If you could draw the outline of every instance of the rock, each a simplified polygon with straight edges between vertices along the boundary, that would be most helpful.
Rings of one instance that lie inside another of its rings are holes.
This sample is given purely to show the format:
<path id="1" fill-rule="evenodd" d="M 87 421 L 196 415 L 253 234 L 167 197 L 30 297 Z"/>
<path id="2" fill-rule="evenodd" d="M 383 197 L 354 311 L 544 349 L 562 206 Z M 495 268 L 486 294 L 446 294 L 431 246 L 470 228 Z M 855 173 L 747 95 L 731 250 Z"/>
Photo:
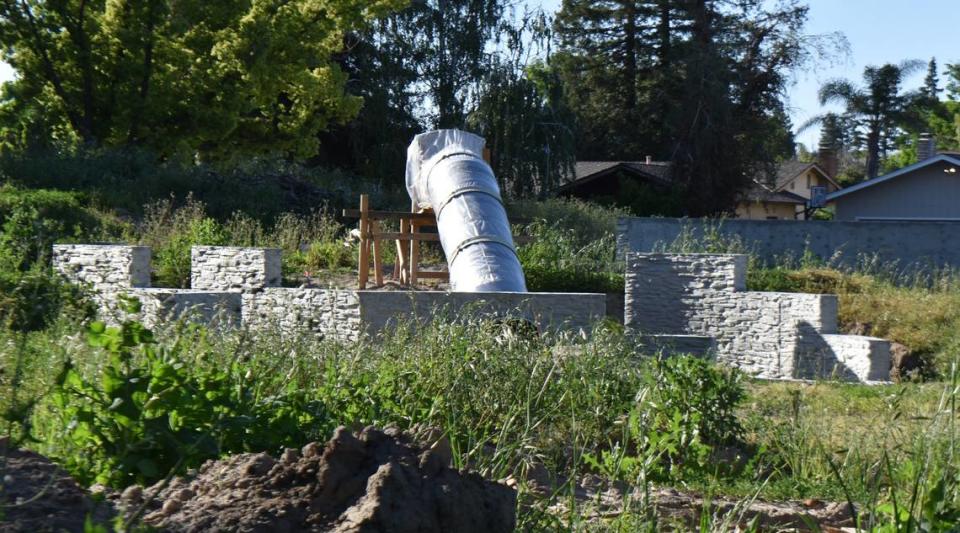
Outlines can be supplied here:
<path id="1" fill-rule="evenodd" d="M 908 347 L 900 343 L 892 342 L 890 346 L 891 362 L 890 379 L 896 382 L 906 381 L 919 378 L 922 368 L 922 361 L 920 357 L 912 353 Z"/>

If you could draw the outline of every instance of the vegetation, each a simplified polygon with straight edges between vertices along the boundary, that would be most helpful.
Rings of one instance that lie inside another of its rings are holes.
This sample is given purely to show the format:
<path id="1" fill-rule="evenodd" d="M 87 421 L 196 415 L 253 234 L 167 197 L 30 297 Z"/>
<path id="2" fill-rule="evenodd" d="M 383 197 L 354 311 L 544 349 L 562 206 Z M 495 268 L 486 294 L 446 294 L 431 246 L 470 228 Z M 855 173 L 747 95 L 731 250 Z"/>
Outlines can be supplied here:
<path id="1" fill-rule="evenodd" d="M 652 484 L 681 485 L 738 497 L 851 499 L 861 505 L 861 526 L 879 528 L 915 520 L 951 520 L 960 504 L 955 475 L 953 427 L 956 383 L 876 387 L 831 384 L 755 383 L 703 360 L 642 358 L 616 329 L 600 327 L 586 340 L 578 336 L 521 337 L 499 323 L 442 319 L 416 333 L 402 326 L 374 342 L 348 343 L 269 333 L 256 337 L 173 324 L 153 334 L 132 321 L 112 329 L 93 322 L 82 336 L 73 334 L 80 326 L 65 319 L 41 333 L 0 332 L 0 360 L 8 371 L 0 379 L 4 432 L 63 463 L 79 480 L 105 482 L 117 487 L 156 480 L 216 456 L 247 450 L 277 451 L 325 435 L 334 425 L 395 424 L 406 429 L 422 423 L 442 428 L 450 439 L 458 465 L 470 465 L 489 477 L 527 479 L 527 472 L 545 466 L 556 488 L 545 494 L 521 485 L 520 526 L 535 529 L 575 528 L 591 519 L 593 529 L 617 529 L 625 519 L 654 526 L 652 510 L 634 502 L 619 519 L 592 518 L 591 503 L 569 499 L 571 480 L 588 473 L 651 490 Z M 558 502 L 575 502 L 565 511 L 544 511 Z"/>
<path id="2" fill-rule="evenodd" d="M 317 132 L 355 116 L 362 101 L 343 92 L 347 79 L 332 58 L 341 49 L 343 34 L 401 4 L 396 1 L 365 2 L 300 0 L 291 4 L 268 2 L 209 9 L 205 3 L 153 1 L 135 6 L 75 1 L 52 3 L 7 3 L 0 7 L 4 60 L 23 75 L 5 85 L 3 138 L 8 147 L 21 150 L 48 146 L 68 150 L 75 147 L 146 146 L 162 158 L 228 159 L 264 153 L 308 157 L 317 151 Z"/>

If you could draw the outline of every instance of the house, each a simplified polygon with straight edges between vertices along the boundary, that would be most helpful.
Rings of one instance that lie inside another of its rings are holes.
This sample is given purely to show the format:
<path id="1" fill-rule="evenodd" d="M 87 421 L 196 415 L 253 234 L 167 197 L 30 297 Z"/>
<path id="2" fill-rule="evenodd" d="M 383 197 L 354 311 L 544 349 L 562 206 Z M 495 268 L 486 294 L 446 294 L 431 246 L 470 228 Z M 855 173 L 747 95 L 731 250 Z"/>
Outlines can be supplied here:
<path id="1" fill-rule="evenodd" d="M 644 161 L 579 161 L 575 163 L 572 178 L 557 189 L 557 195 L 591 200 L 604 196 L 615 197 L 621 194 L 626 183 L 631 182 L 645 183 L 655 187 L 667 188 L 671 187 L 670 162 L 654 161 L 649 157 Z"/>
<path id="2" fill-rule="evenodd" d="M 960 221 L 960 153 L 919 149 L 918 154 L 921 160 L 914 164 L 827 195 L 827 202 L 835 207 L 834 221 Z"/>
<path id="3" fill-rule="evenodd" d="M 803 162 L 795 160 L 789 160 L 780 164 L 774 184 L 766 184 L 762 178 L 755 179 L 755 186 L 746 192 L 736 208 L 736 217 L 742 219 L 801 220 L 805 219 L 805 209 L 811 197 L 813 187 L 824 187 L 827 193 L 836 191 L 841 188 L 826 168 L 836 168 L 827 163 L 822 166 L 817 162 Z"/>
<path id="4" fill-rule="evenodd" d="M 579 161 L 575 163 L 572 176 L 555 191 L 559 197 L 574 197 L 602 204 L 613 205 L 629 208 L 635 215 L 650 215 L 677 216 L 681 214 L 682 198 L 674 188 L 671 176 L 671 163 L 661 161 L 653 161 L 649 155 L 645 161 Z"/>

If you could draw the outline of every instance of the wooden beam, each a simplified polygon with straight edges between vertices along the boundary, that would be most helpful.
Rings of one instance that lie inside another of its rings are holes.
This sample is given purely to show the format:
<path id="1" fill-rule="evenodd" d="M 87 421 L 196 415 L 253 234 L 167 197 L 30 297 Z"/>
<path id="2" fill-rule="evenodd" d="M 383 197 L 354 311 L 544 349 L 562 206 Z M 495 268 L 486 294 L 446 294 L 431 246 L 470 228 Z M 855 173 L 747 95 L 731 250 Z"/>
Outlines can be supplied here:
<path id="1" fill-rule="evenodd" d="M 367 216 L 369 209 L 369 196 L 363 193 L 360 198 L 360 208 L 359 212 L 360 218 L 359 228 L 361 242 L 360 240 L 358 263 L 358 288 L 361 290 L 365 289 L 369 274 L 369 232 L 368 228 L 369 222 Z"/>
<path id="2" fill-rule="evenodd" d="M 367 217 L 370 220 L 414 220 L 421 222 L 435 223 L 436 219 L 434 213 L 430 212 L 422 213 L 415 213 L 399 211 L 388 211 L 368 210 Z M 513 224 L 524 224 L 532 222 L 533 219 L 526 217 L 508 217 L 508 221 Z M 342 216 L 349 218 L 360 218 L 360 210 L 354 209 L 343 209 Z M 429 224 L 422 224 L 425 226 Z"/>

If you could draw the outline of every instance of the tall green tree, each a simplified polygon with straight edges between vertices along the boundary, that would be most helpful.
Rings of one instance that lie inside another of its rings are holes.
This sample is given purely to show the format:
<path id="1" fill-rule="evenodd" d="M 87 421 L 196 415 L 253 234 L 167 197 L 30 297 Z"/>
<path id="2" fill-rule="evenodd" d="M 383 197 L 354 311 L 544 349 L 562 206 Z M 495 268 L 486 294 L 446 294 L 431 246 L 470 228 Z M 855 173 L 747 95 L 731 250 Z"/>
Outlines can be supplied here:
<path id="1" fill-rule="evenodd" d="M 910 120 L 909 104 L 915 96 L 902 91 L 902 84 L 906 76 L 923 67 L 922 61 L 908 60 L 897 65 L 867 66 L 863 72 L 864 86 L 860 87 L 847 80 L 832 80 L 823 85 L 819 92 L 820 104 L 837 103 L 844 105 L 847 115 L 855 121 L 859 137 L 858 141 L 864 146 L 866 153 L 866 178 L 877 177 L 882 159 L 885 159 L 889 150 L 894 147 L 896 138 L 902 126 Z"/>
<path id="2" fill-rule="evenodd" d="M 343 92 L 347 78 L 331 56 L 342 48 L 344 32 L 401 5 L 401 0 L 253 0 L 239 3 L 196 0 L 104 0 L 3 0 L 0 4 L 0 42 L 4 47 L 4 58 L 20 75 L 4 88 L 2 109 L 3 137 L 10 146 L 51 137 L 63 145 L 77 144 L 89 147 L 138 145 L 148 147 L 165 157 L 220 159 L 252 154 L 310 155 L 317 149 L 317 133 L 331 124 L 346 121 L 358 112 L 362 100 Z"/>
<path id="3" fill-rule="evenodd" d="M 932 100 L 938 100 L 941 89 L 939 86 L 939 73 L 935 56 L 928 61 L 927 73 L 924 79 L 924 83 L 920 91 L 921 95 L 926 98 Z"/>
<path id="4" fill-rule="evenodd" d="M 491 151 L 492 165 L 503 191 L 515 197 L 541 195 L 555 188 L 572 172 L 575 148 L 572 128 L 573 116 L 563 97 L 562 83 L 555 69 L 551 68 L 548 46 L 551 37 L 550 22 L 541 10 L 525 13 L 518 22 L 506 28 L 504 47 L 495 57 L 493 66 L 479 88 L 477 105 L 471 110 L 467 120 L 468 128 L 484 136 Z M 531 54 L 530 47 L 539 48 L 540 54 Z M 532 55 L 543 58 L 532 62 L 527 59 Z"/>
<path id="5" fill-rule="evenodd" d="M 569 102 L 577 114 L 578 158 L 639 159 L 646 155 L 672 160 L 675 180 L 686 189 L 688 213 L 697 215 L 731 211 L 741 191 L 750 186 L 757 173 L 771 175 L 777 160 L 792 154 L 793 144 L 783 100 L 788 74 L 823 48 L 823 43 L 802 33 L 808 9 L 793 0 L 770 2 L 762 0 L 564 0 L 556 25 L 560 47 L 557 62 L 566 84 Z"/>

